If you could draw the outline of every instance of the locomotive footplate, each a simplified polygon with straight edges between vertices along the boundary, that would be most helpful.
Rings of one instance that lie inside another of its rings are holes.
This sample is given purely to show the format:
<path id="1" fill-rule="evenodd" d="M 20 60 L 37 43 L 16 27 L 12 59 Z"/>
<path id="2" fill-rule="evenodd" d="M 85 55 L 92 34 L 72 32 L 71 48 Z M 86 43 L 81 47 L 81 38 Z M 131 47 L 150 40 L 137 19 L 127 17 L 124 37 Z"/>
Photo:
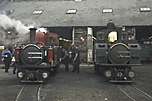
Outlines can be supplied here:
<path id="1" fill-rule="evenodd" d="M 16 65 L 17 68 L 22 69 L 35 69 L 33 68 L 42 69 L 51 68 L 52 66 L 52 68 L 56 66 L 46 65 Z"/>
<path id="2" fill-rule="evenodd" d="M 143 64 L 97 64 L 95 65 L 104 66 L 108 66 L 106 67 L 110 66 L 108 67 L 121 66 L 125 66 L 123 67 L 128 66 L 141 66 Z"/>
<path id="3" fill-rule="evenodd" d="M 114 83 L 132 83 L 134 81 L 130 80 L 109 80 L 109 82 Z"/>
<path id="4" fill-rule="evenodd" d="M 39 81 L 32 81 L 28 80 L 30 81 L 24 80 L 20 80 L 21 83 L 43 83 L 44 81 L 43 80 Z"/>

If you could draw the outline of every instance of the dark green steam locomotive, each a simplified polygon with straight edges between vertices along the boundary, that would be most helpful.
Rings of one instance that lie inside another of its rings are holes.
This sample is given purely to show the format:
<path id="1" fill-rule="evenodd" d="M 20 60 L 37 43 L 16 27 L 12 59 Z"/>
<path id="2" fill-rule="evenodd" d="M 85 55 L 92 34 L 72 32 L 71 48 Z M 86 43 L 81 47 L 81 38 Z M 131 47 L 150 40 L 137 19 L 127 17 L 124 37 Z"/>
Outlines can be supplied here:
<path id="1" fill-rule="evenodd" d="M 102 72 L 109 82 L 132 82 L 134 77 L 135 77 L 135 73 L 132 69 L 132 66 L 140 65 L 140 52 L 141 48 L 137 41 L 135 39 L 133 35 L 125 31 L 125 28 L 119 27 L 115 27 L 114 23 L 111 22 L 106 25 L 108 26 L 104 28 L 98 32 L 96 36 L 96 40 L 94 50 L 95 54 L 94 56 L 95 64 L 95 68 L 96 72 Z"/>

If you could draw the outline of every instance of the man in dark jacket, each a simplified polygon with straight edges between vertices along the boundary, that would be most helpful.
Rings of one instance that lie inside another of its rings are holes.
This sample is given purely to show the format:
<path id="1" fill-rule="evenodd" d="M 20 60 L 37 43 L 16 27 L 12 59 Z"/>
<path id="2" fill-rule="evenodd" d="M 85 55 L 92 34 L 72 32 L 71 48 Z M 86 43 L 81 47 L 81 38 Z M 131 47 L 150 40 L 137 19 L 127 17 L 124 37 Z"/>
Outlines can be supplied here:
<path id="1" fill-rule="evenodd" d="M 5 65 L 5 72 L 8 72 L 8 70 L 10 66 L 12 59 L 12 55 L 11 51 L 7 48 L 5 48 L 5 49 L 2 53 L 2 58 Z"/>
<path id="2" fill-rule="evenodd" d="M 61 46 L 60 45 L 58 52 L 58 56 L 59 66 L 62 62 L 65 66 L 65 71 L 69 71 L 68 65 L 69 67 L 69 60 L 68 62 L 69 58 L 68 60 L 68 54 L 66 49 Z"/>
<path id="3" fill-rule="evenodd" d="M 63 51 L 63 55 L 62 59 L 63 63 L 65 66 L 65 71 L 68 72 L 69 70 L 69 63 L 68 50 L 64 48 Z"/>
<path id="4" fill-rule="evenodd" d="M 75 44 L 73 47 L 72 45 L 73 58 L 73 68 L 72 72 L 76 72 L 79 73 L 80 63 L 80 52 L 78 48 L 77 46 L 76 48 Z"/>

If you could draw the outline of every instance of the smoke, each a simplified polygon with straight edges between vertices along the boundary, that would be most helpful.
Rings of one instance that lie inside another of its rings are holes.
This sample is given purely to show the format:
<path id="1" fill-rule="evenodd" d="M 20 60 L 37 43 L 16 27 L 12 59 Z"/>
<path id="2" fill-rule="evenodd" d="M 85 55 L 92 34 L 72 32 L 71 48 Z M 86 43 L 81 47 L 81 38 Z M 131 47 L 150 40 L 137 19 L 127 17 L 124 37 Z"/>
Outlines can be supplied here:
<path id="1" fill-rule="evenodd" d="M 36 32 L 42 32 L 47 33 L 48 32 L 47 28 L 43 28 L 41 27 L 37 29 Z"/>
<path id="2" fill-rule="evenodd" d="M 21 23 L 22 22 L 18 20 L 12 19 L 5 15 L 0 15 L 0 37 L 1 35 L 0 40 L 0 44 L 7 45 L 13 45 L 19 43 L 21 44 L 22 43 L 27 41 L 29 37 L 29 27 L 28 27 Z"/>

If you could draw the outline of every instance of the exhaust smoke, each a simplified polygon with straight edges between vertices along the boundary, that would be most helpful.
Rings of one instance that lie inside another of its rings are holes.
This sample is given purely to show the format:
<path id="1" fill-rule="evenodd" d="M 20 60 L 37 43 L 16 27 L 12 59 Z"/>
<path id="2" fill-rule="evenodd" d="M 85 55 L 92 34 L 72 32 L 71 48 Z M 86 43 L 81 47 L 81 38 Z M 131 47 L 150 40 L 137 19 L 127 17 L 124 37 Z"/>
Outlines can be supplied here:
<path id="1" fill-rule="evenodd" d="M 26 42 L 28 39 L 29 41 L 29 33 L 28 35 L 29 31 L 29 27 L 25 26 L 22 22 L 18 20 L 12 19 L 5 15 L 0 15 L 0 37 L 1 35 L 0 40 L 0 44 L 8 46 L 6 45 L 14 45 L 18 43 L 21 43 L 19 44 Z"/>

